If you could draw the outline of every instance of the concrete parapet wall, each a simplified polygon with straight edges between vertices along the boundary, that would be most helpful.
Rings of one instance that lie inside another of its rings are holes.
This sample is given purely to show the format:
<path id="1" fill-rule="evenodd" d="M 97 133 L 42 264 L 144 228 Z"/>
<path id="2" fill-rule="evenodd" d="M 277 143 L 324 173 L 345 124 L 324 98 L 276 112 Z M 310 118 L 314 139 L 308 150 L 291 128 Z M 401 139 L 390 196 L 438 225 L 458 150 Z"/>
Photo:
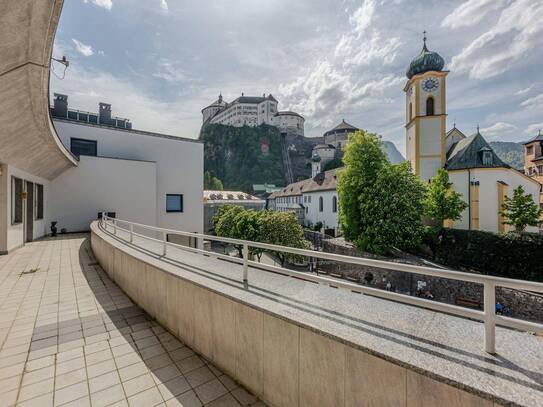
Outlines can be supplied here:
<path id="1" fill-rule="evenodd" d="M 278 316 L 195 283 L 170 271 L 160 269 L 148 263 L 143 253 L 134 254 L 99 230 L 94 222 L 92 229 L 91 245 L 96 259 L 109 276 L 138 304 L 173 334 L 238 381 L 271 406 L 485 406 L 498 406 L 492 402 L 438 381 L 410 369 L 369 354 L 338 339 L 331 333 L 314 331 L 298 324 L 296 320 Z"/>

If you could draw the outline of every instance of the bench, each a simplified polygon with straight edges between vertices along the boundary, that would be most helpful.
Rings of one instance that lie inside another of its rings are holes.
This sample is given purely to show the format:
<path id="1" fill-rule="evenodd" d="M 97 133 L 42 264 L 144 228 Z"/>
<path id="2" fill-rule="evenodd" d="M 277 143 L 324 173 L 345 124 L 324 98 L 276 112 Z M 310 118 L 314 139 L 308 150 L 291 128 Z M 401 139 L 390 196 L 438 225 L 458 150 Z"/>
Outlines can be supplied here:
<path id="1" fill-rule="evenodd" d="M 478 309 L 481 308 L 481 303 L 480 301 L 466 298 L 461 298 L 461 297 L 455 299 L 455 304 L 459 306 L 461 306 Z"/>

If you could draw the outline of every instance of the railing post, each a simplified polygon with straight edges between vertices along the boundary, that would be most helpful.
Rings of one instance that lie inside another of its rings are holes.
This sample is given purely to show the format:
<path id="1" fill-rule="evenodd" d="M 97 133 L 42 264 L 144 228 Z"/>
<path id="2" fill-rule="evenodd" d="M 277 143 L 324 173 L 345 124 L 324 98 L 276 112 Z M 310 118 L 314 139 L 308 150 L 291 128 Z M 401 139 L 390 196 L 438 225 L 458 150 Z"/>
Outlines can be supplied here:
<path id="1" fill-rule="evenodd" d="M 485 337 L 485 350 L 487 353 L 494 354 L 496 353 L 495 346 L 495 309 L 496 305 L 495 298 L 495 286 L 494 282 L 484 282 L 484 315 Z"/>
<path id="2" fill-rule="evenodd" d="M 163 233 L 163 246 L 162 255 L 165 256 L 166 256 L 167 244 L 167 235 L 165 231 Z"/>
<path id="3" fill-rule="evenodd" d="M 243 246 L 243 282 L 246 283 L 248 282 L 248 259 L 249 253 L 248 246 L 249 245 L 245 244 Z"/>
<path id="4" fill-rule="evenodd" d="M 133 243 L 133 225 L 134 224 L 130 223 L 130 243 Z"/>
<path id="5" fill-rule="evenodd" d="M 118 233 L 117 232 L 117 229 L 116 220 L 114 217 L 113 222 L 114 230 L 114 234 Z"/>

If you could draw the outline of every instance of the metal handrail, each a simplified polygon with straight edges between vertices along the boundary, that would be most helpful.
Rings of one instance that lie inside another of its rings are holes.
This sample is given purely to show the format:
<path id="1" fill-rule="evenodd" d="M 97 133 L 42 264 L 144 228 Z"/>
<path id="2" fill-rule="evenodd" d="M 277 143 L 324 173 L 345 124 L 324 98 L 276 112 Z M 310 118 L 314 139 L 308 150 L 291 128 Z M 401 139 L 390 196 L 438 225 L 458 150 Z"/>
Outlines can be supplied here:
<path id="1" fill-rule="evenodd" d="M 248 284 L 248 271 L 249 265 L 282 274 L 370 295 L 478 320 L 484 322 L 485 330 L 484 348 L 487 353 L 495 354 L 495 324 L 506 327 L 543 333 L 543 324 L 507 317 L 495 314 L 495 287 L 502 287 L 543 293 L 543 283 L 492 276 L 421 266 L 314 251 L 258 242 L 214 236 L 193 232 L 188 232 L 152 226 L 109 217 L 104 213 L 101 220 L 104 230 L 108 232 L 108 225 L 113 226 L 113 234 L 117 234 L 117 229 L 127 232 L 129 236 L 129 242 L 133 243 L 134 235 L 162 244 L 162 256 L 167 256 L 167 246 L 175 247 L 184 250 L 236 262 L 243 265 L 243 283 Z M 444 278 L 475 283 L 483 285 L 484 307 L 481 311 L 383 290 L 321 276 L 311 275 L 281 267 L 258 263 L 249 259 L 249 247 L 347 263 L 395 270 L 410 273 Z M 192 248 L 167 241 L 167 234 L 174 234 L 198 239 L 215 241 L 242 246 L 242 258 L 237 258 L 197 248 Z M 162 239 L 154 238 L 134 232 L 134 227 L 162 233 Z M 121 228 L 118 223 L 128 225 L 128 228 Z"/>

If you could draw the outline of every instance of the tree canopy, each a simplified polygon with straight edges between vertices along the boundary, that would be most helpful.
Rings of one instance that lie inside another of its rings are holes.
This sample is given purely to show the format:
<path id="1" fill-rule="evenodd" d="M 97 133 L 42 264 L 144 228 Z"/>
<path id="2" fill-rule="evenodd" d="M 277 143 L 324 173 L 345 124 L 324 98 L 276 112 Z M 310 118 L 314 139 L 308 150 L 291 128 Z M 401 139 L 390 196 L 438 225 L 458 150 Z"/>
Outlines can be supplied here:
<path id="1" fill-rule="evenodd" d="M 218 178 L 212 175 L 209 171 L 205 171 L 204 174 L 204 189 L 209 190 L 217 190 L 222 191 L 224 188 L 221 180 Z"/>
<path id="2" fill-rule="evenodd" d="M 419 178 L 411 172 L 410 163 L 391 164 L 383 151 L 382 144 L 377 135 L 361 130 L 351 135 L 345 149 L 343 160 L 345 167 L 339 172 L 338 189 L 340 208 L 340 222 L 345 238 L 353 243 L 361 250 L 381 254 L 385 253 L 394 247 L 400 249 L 404 249 L 419 246 L 424 229 L 421 223 L 423 212 L 422 200 L 426 189 Z"/>
<path id="3" fill-rule="evenodd" d="M 463 211 L 469 206 L 462 200 L 462 195 L 451 188 L 448 172 L 444 169 L 440 168 L 432 179 L 423 202 L 424 206 L 424 214 L 428 217 L 438 222 L 441 227 L 446 219 L 454 221 L 460 219 Z"/>
<path id="4" fill-rule="evenodd" d="M 225 205 L 219 209 L 218 213 L 214 218 L 215 232 L 219 236 L 298 248 L 309 248 L 309 243 L 305 240 L 302 227 L 298 223 L 295 214 L 288 212 L 277 212 L 266 210 L 261 211 L 245 210 L 241 206 L 229 205 Z M 273 252 L 280 259 L 282 266 L 288 260 L 296 257 L 282 252 Z M 256 255 L 260 258 L 263 250 L 258 248 L 250 247 L 250 253 Z M 237 244 L 236 248 L 240 257 L 242 256 L 242 246 Z"/>
<path id="5" fill-rule="evenodd" d="M 537 226 L 541 221 L 541 216 L 543 212 L 539 207 L 539 206 L 533 199 L 532 195 L 528 193 L 525 194 L 524 188 L 520 184 L 513 192 L 513 197 L 511 198 L 506 196 L 503 203 L 501 213 L 505 219 L 504 224 L 512 225 L 515 229 L 516 232 L 523 232 L 527 226 Z"/>

